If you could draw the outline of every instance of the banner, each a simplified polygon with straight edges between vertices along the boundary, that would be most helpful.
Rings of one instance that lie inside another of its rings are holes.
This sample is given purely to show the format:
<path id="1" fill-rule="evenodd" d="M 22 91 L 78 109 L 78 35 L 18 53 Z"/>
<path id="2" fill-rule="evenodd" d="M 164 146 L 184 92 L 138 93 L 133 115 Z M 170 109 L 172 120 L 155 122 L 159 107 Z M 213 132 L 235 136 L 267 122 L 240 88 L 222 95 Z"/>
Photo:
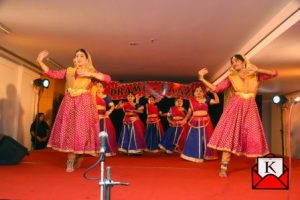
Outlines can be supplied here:
<path id="1" fill-rule="evenodd" d="M 135 94 L 138 94 L 145 97 L 150 97 L 148 96 L 153 95 L 156 99 L 160 99 L 164 97 L 172 98 L 177 97 L 181 97 L 187 99 L 192 98 L 194 89 L 202 85 L 200 82 L 195 82 L 188 84 L 183 84 L 171 82 L 159 81 L 144 81 L 128 83 L 122 83 L 113 81 L 105 85 L 105 91 L 107 95 L 111 97 L 112 100 L 126 99 L 127 95 L 131 92 Z"/>

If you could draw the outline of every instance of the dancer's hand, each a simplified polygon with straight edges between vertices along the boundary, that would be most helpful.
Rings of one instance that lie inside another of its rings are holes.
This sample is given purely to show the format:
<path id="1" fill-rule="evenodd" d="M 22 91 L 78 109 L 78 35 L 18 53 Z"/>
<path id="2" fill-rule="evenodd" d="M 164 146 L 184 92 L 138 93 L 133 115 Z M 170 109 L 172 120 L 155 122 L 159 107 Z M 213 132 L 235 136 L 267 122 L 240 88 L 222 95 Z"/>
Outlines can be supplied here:
<path id="1" fill-rule="evenodd" d="M 187 121 L 188 120 L 184 119 L 178 122 L 180 125 L 183 125 L 187 123 Z"/>
<path id="2" fill-rule="evenodd" d="M 204 77 L 208 72 L 207 68 L 202 68 L 202 69 L 198 71 L 199 79 L 200 80 L 204 79 Z"/>
<path id="3" fill-rule="evenodd" d="M 139 100 L 142 96 L 143 95 L 137 94 L 135 96 L 136 101 L 137 100 Z"/>
<path id="4" fill-rule="evenodd" d="M 91 72 L 87 71 L 83 69 L 78 69 L 76 72 L 77 75 L 81 77 L 93 77 Z"/>
<path id="5" fill-rule="evenodd" d="M 163 116 L 163 112 L 161 111 L 157 112 L 159 113 L 159 116 Z"/>
<path id="6" fill-rule="evenodd" d="M 250 74 L 252 74 L 258 71 L 258 67 L 254 65 L 251 64 L 248 68 L 249 75 Z"/>
<path id="7" fill-rule="evenodd" d="M 41 51 L 38 55 L 37 60 L 36 58 L 36 62 L 40 64 L 41 63 L 42 63 L 45 58 L 49 55 L 49 52 L 45 50 Z"/>
<path id="8" fill-rule="evenodd" d="M 108 116 L 112 113 L 110 111 L 106 111 L 104 115 L 106 117 L 110 117 Z"/>
<path id="9" fill-rule="evenodd" d="M 123 108 L 124 104 L 124 103 L 121 99 L 115 107 L 115 109 L 119 109 Z"/>
<path id="10" fill-rule="evenodd" d="M 139 103 L 140 99 L 142 96 L 139 94 L 137 94 L 136 93 L 135 98 L 136 103 Z"/>

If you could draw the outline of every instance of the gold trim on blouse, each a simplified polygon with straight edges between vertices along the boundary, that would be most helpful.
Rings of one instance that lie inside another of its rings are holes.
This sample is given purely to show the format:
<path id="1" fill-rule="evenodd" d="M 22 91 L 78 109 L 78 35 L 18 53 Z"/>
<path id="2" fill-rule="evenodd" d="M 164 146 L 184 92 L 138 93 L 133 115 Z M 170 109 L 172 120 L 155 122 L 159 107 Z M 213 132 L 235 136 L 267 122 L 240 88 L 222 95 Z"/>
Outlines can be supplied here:
<path id="1" fill-rule="evenodd" d="M 195 116 L 199 117 L 200 115 L 200 117 L 203 116 L 207 116 L 208 112 L 207 114 L 207 111 L 201 110 L 197 111 L 193 111 L 193 116 Z"/>
<path id="2" fill-rule="evenodd" d="M 86 89 L 80 89 L 68 88 L 67 90 L 70 95 L 73 96 L 78 96 L 82 94 L 87 93 L 90 91 Z"/>
<path id="3" fill-rule="evenodd" d="M 175 116 L 171 119 L 176 120 L 180 120 L 185 119 L 181 116 Z"/>
<path id="4" fill-rule="evenodd" d="M 157 117 L 159 116 L 156 114 L 150 114 L 149 113 L 148 118 Z"/>
<path id="5" fill-rule="evenodd" d="M 125 115 L 136 115 L 138 113 L 132 112 L 125 112 Z"/>
<path id="6" fill-rule="evenodd" d="M 255 94 L 253 93 L 249 93 L 239 92 L 235 92 L 235 95 L 240 97 L 244 99 L 254 98 L 255 96 Z"/>
<path id="7" fill-rule="evenodd" d="M 99 117 L 99 119 L 104 119 L 109 117 L 105 115 L 104 115 L 98 115 Z"/>
<path id="8" fill-rule="evenodd" d="M 97 110 L 106 110 L 106 107 L 101 105 L 96 105 Z"/>

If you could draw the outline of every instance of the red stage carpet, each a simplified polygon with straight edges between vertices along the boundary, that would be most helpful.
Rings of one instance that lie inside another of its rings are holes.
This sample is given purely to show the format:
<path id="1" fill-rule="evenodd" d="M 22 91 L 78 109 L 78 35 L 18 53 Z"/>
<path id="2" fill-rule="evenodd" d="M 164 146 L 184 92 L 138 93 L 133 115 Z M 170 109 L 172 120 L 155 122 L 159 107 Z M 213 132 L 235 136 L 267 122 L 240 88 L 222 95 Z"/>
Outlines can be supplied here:
<path id="1" fill-rule="evenodd" d="M 251 183 L 251 168 L 254 163 L 254 159 L 248 159 L 244 157 L 233 157 L 229 170 L 229 175 L 226 179 L 218 177 L 219 161 L 211 161 L 203 163 L 193 163 L 180 159 L 177 154 L 173 155 L 155 154 L 146 154 L 143 156 L 138 157 L 122 155 L 106 158 L 106 166 L 112 166 L 112 180 L 119 181 L 129 182 L 130 186 L 116 186 L 112 188 L 112 200 L 197 200 L 201 199 L 214 200 L 234 199 L 273 200 L 277 199 L 281 200 L 285 199 L 300 200 L 300 160 L 293 160 L 292 165 L 292 173 L 290 190 L 253 190 Z M 88 181 L 83 178 L 83 171 L 98 159 L 91 157 L 85 157 L 81 168 L 72 173 L 65 173 L 65 166 L 66 154 L 46 149 L 48 150 L 32 151 L 20 164 L 13 166 L 0 166 L 0 199 L 23 199 L 52 200 L 56 199 L 73 200 L 89 200 L 100 199 L 100 188 L 97 181 Z M 95 177 L 99 176 L 99 166 L 88 175 Z"/>

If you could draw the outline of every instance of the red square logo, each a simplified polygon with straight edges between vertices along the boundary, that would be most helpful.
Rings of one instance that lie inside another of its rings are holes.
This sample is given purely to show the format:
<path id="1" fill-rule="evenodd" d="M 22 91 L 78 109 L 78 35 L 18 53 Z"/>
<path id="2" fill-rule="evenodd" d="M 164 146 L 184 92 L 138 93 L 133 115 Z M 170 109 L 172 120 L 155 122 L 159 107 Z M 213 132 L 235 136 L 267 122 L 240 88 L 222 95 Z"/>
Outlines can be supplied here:
<path id="1" fill-rule="evenodd" d="M 285 190 L 289 189 L 289 171 L 287 167 L 284 163 L 284 159 L 281 157 L 277 157 L 272 154 L 270 154 L 264 157 L 258 158 L 257 159 L 257 164 L 252 167 L 252 188 L 255 189 L 280 189 Z"/>

